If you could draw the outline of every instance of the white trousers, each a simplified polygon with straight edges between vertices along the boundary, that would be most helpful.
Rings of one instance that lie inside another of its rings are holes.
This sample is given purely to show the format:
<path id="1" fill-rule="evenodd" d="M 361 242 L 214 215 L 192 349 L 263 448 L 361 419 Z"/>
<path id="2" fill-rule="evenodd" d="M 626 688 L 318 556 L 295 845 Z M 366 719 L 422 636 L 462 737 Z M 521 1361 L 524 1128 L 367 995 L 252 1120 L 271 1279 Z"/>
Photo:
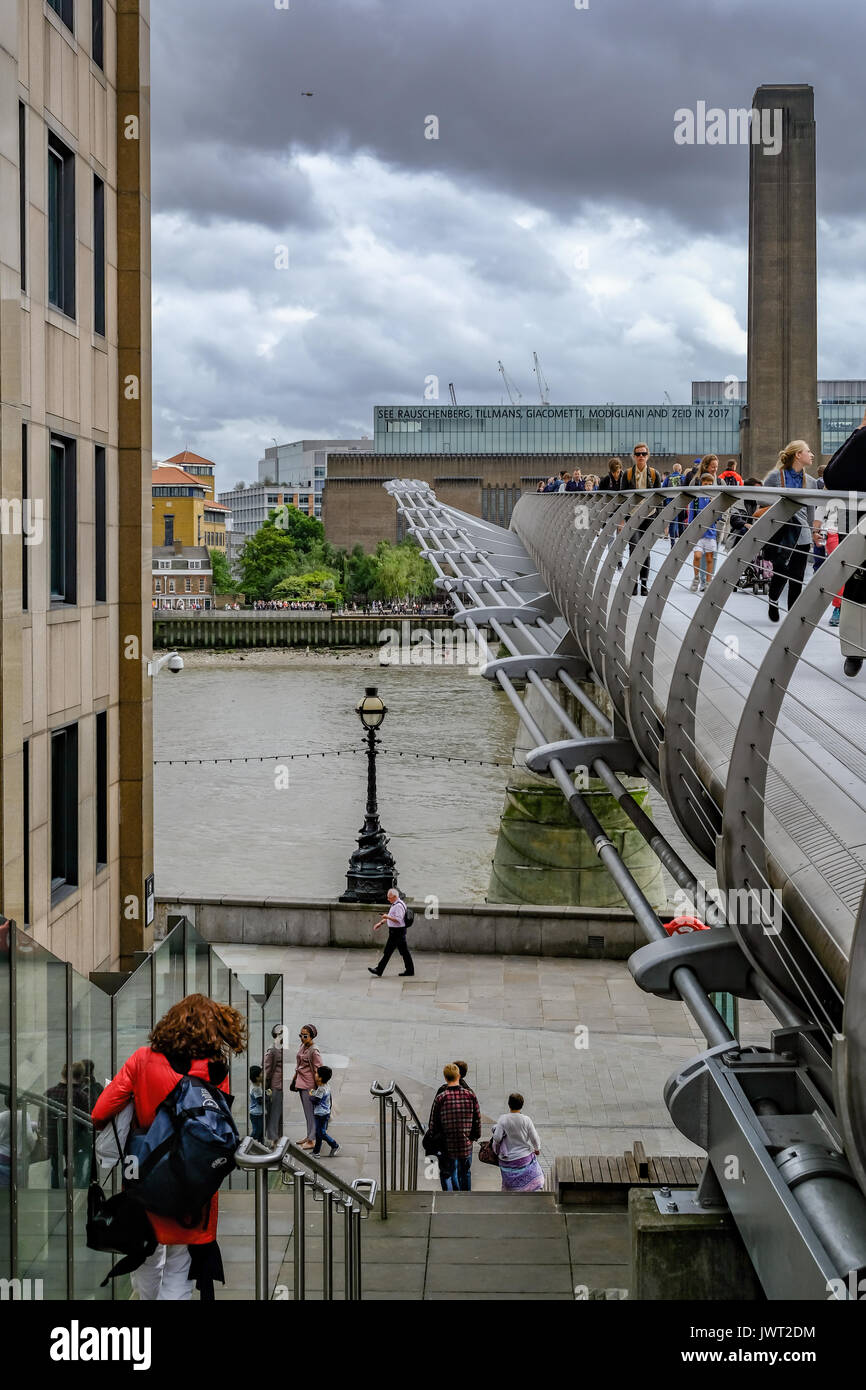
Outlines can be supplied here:
<path id="1" fill-rule="evenodd" d="M 131 1282 L 141 1301 L 186 1301 L 191 1299 L 196 1284 L 188 1278 L 190 1259 L 189 1248 L 185 1245 L 164 1245 L 160 1244 L 138 1269 L 131 1273 Z"/>

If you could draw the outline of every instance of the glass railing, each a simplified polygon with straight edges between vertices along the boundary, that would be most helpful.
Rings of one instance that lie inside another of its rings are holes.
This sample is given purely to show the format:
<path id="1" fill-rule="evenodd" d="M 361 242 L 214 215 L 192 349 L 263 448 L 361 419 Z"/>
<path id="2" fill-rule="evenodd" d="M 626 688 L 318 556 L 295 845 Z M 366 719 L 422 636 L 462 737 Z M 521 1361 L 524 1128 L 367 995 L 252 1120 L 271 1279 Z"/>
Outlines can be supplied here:
<path id="1" fill-rule="evenodd" d="M 184 918 L 170 919 L 170 932 L 129 976 L 98 976 L 99 984 L 85 978 L 14 925 L 0 919 L 0 1295 L 50 1299 L 121 1299 L 129 1296 L 129 1279 L 116 1280 L 115 1287 L 99 1288 L 111 1259 L 86 1248 L 85 1227 L 91 1148 L 90 1110 L 107 1082 L 134 1050 L 146 1043 L 153 1025 L 172 1004 L 197 991 L 237 1008 L 248 1024 L 248 1048 L 231 1062 L 229 1085 L 234 1098 L 233 1114 L 242 1138 L 249 1134 L 248 1067 L 261 1064 L 274 1025 L 282 1022 L 281 976 L 269 975 L 240 979 Z M 253 1177 L 239 1170 L 221 1190 L 248 1191 Z M 107 1176 L 107 1187 L 118 1182 L 116 1170 Z"/>

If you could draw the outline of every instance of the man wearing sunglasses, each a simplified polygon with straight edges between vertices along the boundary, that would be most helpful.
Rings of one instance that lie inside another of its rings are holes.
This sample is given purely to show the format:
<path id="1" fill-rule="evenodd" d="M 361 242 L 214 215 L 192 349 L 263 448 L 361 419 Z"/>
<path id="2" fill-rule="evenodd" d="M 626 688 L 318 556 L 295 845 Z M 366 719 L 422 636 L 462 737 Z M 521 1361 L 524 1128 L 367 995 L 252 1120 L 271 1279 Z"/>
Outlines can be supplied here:
<path id="1" fill-rule="evenodd" d="M 631 466 L 621 475 L 619 490 L 642 490 L 661 487 L 661 478 L 657 470 L 649 466 L 649 448 L 645 442 L 639 442 L 634 446 Z M 633 552 L 643 534 L 650 524 L 655 513 L 651 512 L 629 539 L 629 555 Z M 642 596 L 647 596 L 650 563 L 649 555 L 640 568 L 640 591 Z M 632 590 L 633 595 L 637 594 L 637 585 Z"/>

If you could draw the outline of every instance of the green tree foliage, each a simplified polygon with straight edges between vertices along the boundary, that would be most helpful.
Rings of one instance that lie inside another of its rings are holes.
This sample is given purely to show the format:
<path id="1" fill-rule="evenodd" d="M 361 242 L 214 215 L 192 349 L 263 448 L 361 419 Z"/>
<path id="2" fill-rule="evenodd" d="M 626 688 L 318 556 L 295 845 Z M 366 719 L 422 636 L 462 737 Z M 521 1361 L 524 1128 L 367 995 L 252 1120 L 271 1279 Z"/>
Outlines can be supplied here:
<path id="1" fill-rule="evenodd" d="M 224 594 L 236 592 L 239 588 L 238 583 L 232 575 L 226 555 L 220 549 L 210 549 L 209 553 L 213 575 L 213 593 Z"/>
<path id="2" fill-rule="evenodd" d="M 355 546 L 348 561 L 345 591 L 347 595 L 384 600 L 426 596 L 434 593 L 435 572 L 413 541 L 408 540 L 396 545 L 384 540 L 378 544 L 374 555 L 366 555 L 360 545 Z"/>

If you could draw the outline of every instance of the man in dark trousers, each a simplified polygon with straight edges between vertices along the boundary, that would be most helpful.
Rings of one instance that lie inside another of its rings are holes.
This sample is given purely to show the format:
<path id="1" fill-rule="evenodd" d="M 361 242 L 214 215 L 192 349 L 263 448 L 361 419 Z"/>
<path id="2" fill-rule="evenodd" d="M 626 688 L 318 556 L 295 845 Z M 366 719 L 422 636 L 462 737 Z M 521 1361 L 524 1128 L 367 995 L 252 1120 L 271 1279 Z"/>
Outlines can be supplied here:
<path id="1" fill-rule="evenodd" d="M 476 1095 L 468 1086 L 461 1085 L 460 1071 L 455 1063 L 449 1063 L 442 1069 L 446 1083 L 433 1100 L 427 1132 L 438 1137 L 438 1145 L 440 1184 L 443 1191 L 454 1190 L 471 1191 L 471 1173 L 472 1143 L 481 1136 L 481 1120 L 480 1109 Z"/>
<path id="2" fill-rule="evenodd" d="M 378 976 L 382 975 L 391 956 L 395 950 L 399 951 L 405 968 L 399 974 L 404 977 L 414 976 L 414 964 L 406 942 L 406 905 L 400 898 L 396 889 L 392 888 L 387 893 L 389 909 L 374 925 L 375 930 L 387 923 L 388 927 L 388 937 L 382 957 L 377 967 L 368 967 L 369 973 Z"/>
<path id="3" fill-rule="evenodd" d="M 641 490 L 661 487 L 660 474 L 648 464 L 649 454 L 649 446 L 644 442 L 639 442 L 634 446 L 631 466 L 621 475 L 620 490 Z M 642 536 L 650 524 L 655 513 L 651 512 L 629 539 L 629 555 L 633 552 Z M 650 564 L 649 555 L 640 568 L 640 590 L 642 597 L 647 595 Z M 637 584 L 632 591 L 633 595 L 637 595 Z"/>

